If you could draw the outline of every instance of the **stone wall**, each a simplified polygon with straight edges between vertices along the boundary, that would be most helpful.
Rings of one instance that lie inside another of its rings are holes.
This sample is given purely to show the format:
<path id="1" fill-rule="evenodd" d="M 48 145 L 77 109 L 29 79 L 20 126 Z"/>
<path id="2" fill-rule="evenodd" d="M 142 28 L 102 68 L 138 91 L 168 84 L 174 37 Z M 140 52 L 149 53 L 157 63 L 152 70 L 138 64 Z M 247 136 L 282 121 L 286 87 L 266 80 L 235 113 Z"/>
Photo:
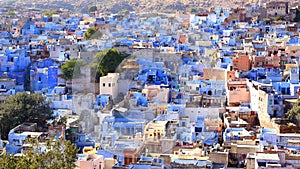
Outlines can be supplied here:
<path id="1" fill-rule="evenodd" d="M 226 164 L 227 167 L 228 163 L 228 152 L 213 152 L 209 154 L 209 160 L 213 162 L 213 163 L 222 164 Z"/>

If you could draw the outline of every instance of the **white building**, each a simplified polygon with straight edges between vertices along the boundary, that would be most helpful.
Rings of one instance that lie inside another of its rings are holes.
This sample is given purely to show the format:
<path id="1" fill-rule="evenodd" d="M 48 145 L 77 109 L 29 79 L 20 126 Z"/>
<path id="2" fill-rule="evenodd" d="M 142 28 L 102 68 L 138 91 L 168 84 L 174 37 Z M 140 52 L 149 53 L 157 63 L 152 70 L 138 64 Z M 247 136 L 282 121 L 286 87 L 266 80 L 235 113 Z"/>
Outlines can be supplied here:
<path id="1" fill-rule="evenodd" d="M 108 75 L 106 76 L 100 77 L 100 85 L 99 83 L 100 89 L 100 94 L 107 94 L 111 95 L 114 100 L 118 95 L 118 85 L 119 73 L 108 73 Z"/>

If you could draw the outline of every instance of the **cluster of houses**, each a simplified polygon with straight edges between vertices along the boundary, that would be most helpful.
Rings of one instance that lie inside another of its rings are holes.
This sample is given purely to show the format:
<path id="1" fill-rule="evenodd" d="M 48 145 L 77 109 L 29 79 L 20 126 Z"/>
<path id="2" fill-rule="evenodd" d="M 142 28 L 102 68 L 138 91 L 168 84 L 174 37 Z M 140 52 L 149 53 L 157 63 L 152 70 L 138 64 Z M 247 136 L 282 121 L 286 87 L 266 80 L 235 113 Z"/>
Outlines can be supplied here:
<path id="1" fill-rule="evenodd" d="M 13 127 L 8 136 L 8 141 L 0 141 L 0 148 L 11 154 L 20 154 L 29 146 L 27 142 L 28 137 L 38 139 L 41 143 L 50 138 L 71 140 L 80 150 L 76 163 L 78 168 L 227 168 L 286 168 L 293 169 L 300 168 L 300 143 L 299 122 L 293 123 L 287 119 L 285 114 L 300 96 L 300 24 L 292 21 L 300 7 L 293 7 L 287 2 L 275 1 L 236 9 L 226 8 L 212 8 L 205 12 L 193 14 L 189 12 L 178 12 L 174 14 L 154 13 L 141 13 L 127 12 L 123 14 L 105 14 L 96 12 L 92 14 L 77 14 L 62 10 L 51 16 L 45 16 L 38 10 L 15 9 L 11 7 L 5 7 L 0 9 L 0 98 L 2 102 L 7 97 L 23 91 L 27 91 L 44 94 L 51 103 L 56 120 L 49 121 L 49 130 L 40 132 L 35 123 L 26 123 Z M 64 80 L 59 66 L 71 59 L 81 59 L 91 63 L 97 51 L 113 48 L 131 55 L 120 66 L 122 70 L 117 73 L 110 73 L 100 78 L 99 83 L 95 83 L 94 76 L 89 65 L 80 67 L 81 76 L 71 80 Z M 100 39 L 84 40 L 84 33 L 90 27 L 96 26 L 103 35 Z M 15 10 L 15 15 L 6 14 L 10 10 Z M 61 119 L 67 119 L 64 124 L 57 123 Z"/>

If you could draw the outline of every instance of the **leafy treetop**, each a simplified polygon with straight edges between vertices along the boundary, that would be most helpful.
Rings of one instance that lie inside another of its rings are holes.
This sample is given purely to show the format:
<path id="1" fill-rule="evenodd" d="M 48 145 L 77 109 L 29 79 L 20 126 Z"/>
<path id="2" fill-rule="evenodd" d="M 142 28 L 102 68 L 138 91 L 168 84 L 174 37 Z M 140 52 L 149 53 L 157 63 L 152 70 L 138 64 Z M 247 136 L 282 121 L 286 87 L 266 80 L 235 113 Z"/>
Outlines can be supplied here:
<path id="1" fill-rule="evenodd" d="M 296 120 L 300 121 L 300 99 L 298 99 L 293 105 L 293 106 L 286 114 L 286 115 L 289 120 Z"/>
<path id="2" fill-rule="evenodd" d="M 96 6 L 92 6 L 88 8 L 88 11 L 89 13 L 97 11 L 97 7 Z"/>
<path id="3" fill-rule="evenodd" d="M 99 77 L 104 76 L 105 76 L 109 73 L 114 73 L 117 69 L 118 67 L 121 63 L 128 55 L 124 53 L 122 53 L 118 50 L 114 48 L 111 49 L 102 51 L 101 51 L 97 53 L 95 57 L 95 61 L 92 63 L 91 64 L 92 72 L 96 72 L 96 77 L 95 75 L 96 81 L 99 81 Z"/>
<path id="4" fill-rule="evenodd" d="M 300 22 L 300 7 L 299 7 L 296 12 L 296 15 L 294 19 L 294 22 Z"/>
<path id="5" fill-rule="evenodd" d="M 85 33 L 84 34 L 84 39 L 86 40 L 97 39 L 102 37 L 102 33 L 98 30 L 100 29 L 96 27 L 89 27 Z"/>
<path id="6" fill-rule="evenodd" d="M 66 62 L 61 66 L 61 70 L 63 74 L 63 78 L 67 80 L 71 80 L 71 79 L 80 77 L 80 67 L 84 66 L 86 64 L 83 60 L 77 59 L 79 60 L 75 59 L 72 59 Z"/>
<path id="7" fill-rule="evenodd" d="M 0 168 L 11 169 L 16 169 L 14 168 L 23 169 L 69 169 L 77 167 L 74 162 L 76 158 L 76 153 L 79 151 L 75 148 L 77 147 L 69 141 L 65 141 L 59 140 L 54 142 L 50 140 L 46 142 L 46 151 L 41 151 L 41 147 L 36 140 L 28 140 L 31 146 L 23 153 L 23 156 L 16 156 L 8 154 L 4 154 L 0 155 Z"/>
<path id="8" fill-rule="evenodd" d="M 44 14 L 46 16 L 51 16 L 55 14 L 58 14 L 58 11 L 56 10 L 51 10 L 49 11 L 45 11 Z"/>
<path id="9" fill-rule="evenodd" d="M 46 121 L 47 120 L 52 118 L 53 113 L 49 105 L 49 104 L 42 95 L 31 93 L 33 94 L 28 94 L 24 92 L 17 94 L 13 96 L 8 97 L 1 105 L 0 103 L 0 124 L 1 134 L 2 138 L 7 139 L 8 134 L 11 129 L 25 122 L 31 122 L 36 123 L 40 127 L 45 127 Z"/>

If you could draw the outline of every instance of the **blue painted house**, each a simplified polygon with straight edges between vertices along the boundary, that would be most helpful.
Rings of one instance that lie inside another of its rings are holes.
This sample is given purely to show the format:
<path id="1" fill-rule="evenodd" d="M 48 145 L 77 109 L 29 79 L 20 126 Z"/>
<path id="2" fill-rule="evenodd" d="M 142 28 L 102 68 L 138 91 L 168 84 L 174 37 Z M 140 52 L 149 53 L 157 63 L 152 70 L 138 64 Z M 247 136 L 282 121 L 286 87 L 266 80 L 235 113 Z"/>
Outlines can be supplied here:
<path id="1" fill-rule="evenodd" d="M 35 63 L 31 68 L 30 71 L 30 90 L 33 91 L 40 91 L 49 92 L 55 88 L 58 84 L 58 65 L 54 65 L 54 63 L 52 59 L 45 59 Z"/>
<path id="2" fill-rule="evenodd" d="M 76 149 L 77 148 L 81 150 L 85 147 L 91 146 L 89 147 L 95 147 L 95 140 L 91 138 L 87 137 L 87 135 L 85 134 L 78 134 L 77 136 L 77 140 L 75 140 Z"/>

